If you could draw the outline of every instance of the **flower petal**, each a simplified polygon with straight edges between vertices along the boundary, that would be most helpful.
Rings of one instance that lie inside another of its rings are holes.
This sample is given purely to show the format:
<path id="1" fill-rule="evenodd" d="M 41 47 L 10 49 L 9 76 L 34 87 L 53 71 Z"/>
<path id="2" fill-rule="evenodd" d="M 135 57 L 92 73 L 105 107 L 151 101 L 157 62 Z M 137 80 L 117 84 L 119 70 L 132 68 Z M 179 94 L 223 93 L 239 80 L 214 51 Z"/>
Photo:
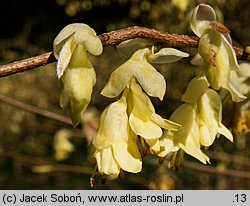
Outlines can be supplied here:
<path id="1" fill-rule="evenodd" d="M 110 146 L 107 148 L 101 150 L 97 150 L 94 155 L 94 157 L 96 160 L 98 168 L 99 173 L 108 175 L 115 174 L 113 175 L 118 175 L 120 172 L 120 168 L 114 157 L 113 152 Z"/>
<path id="2" fill-rule="evenodd" d="M 181 127 L 181 125 L 169 120 L 163 118 L 159 115 L 155 113 L 151 115 L 151 120 L 158 124 L 161 128 L 163 128 L 167 130 L 174 131 L 178 131 Z"/>
<path id="3" fill-rule="evenodd" d="M 208 90 L 209 85 L 208 81 L 207 81 L 205 76 L 198 76 L 196 77 L 190 81 L 189 85 L 188 85 L 186 90 L 181 99 L 183 101 L 187 103 L 192 103 L 196 102 L 199 97 Z"/>
<path id="4" fill-rule="evenodd" d="M 198 52 L 191 60 L 190 63 L 193 65 L 198 65 L 196 66 L 203 65 L 204 64 L 203 59 Z"/>
<path id="5" fill-rule="evenodd" d="M 132 94 L 133 108 L 135 107 L 138 111 L 147 116 L 151 116 L 155 111 L 154 107 L 150 99 L 142 90 L 142 89 L 139 84 L 136 83 L 135 79 L 131 79 L 130 86 L 131 92 Z"/>
<path id="6" fill-rule="evenodd" d="M 206 125 L 199 125 L 200 129 L 200 144 L 206 147 L 207 147 L 211 146 L 215 139 L 216 135 L 211 135 L 209 129 Z"/>
<path id="7" fill-rule="evenodd" d="M 201 144 L 205 146 L 209 146 L 213 143 L 217 133 L 220 121 L 221 114 L 222 107 L 220 97 L 217 92 L 211 89 L 208 89 L 206 93 L 201 96 L 199 101 L 198 102 L 199 114 L 197 118 L 198 123 L 200 128 L 201 134 L 200 141 L 201 139 Z"/>
<path id="8" fill-rule="evenodd" d="M 70 101 L 71 96 L 70 87 L 70 81 L 69 74 L 64 74 L 67 72 L 65 72 L 60 81 L 60 94 L 59 101 L 61 108 L 65 109 L 68 105 Z"/>
<path id="9" fill-rule="evenodd" d="M 230 69 L 236 71 L 240 71 L 240 68 L 238 64 L 236 55 L 234 50 L 232 46 L 225 36 L 222 35 L 222 43 L 223 43 L 229 57 L 229 61 Z"/>
<path id="10" fill-rule="evenodd" d="M 102 53 L 103 49 L 102 44 L 100 40 L 97 36 L 95 32 L 92 28 L 85 24 L 79 23 L 76 23 L 68 25 L 63 29 L 62 29 L 55 39 L 54 42 L 54 54 L 57 59 L 58 59 L 59 53 L 61 50 L 65 42 L 71 37 L 76 41 L 76 44 L 80 44 L 84 45 L 89 52 L 90 53 L 94 55 L 99 55 Z"/>
<path id="11" fill-rule="evenodd" d="M 53 48 L 54 54 L 57 60 L 59 55 L 59 54 L 62 48 L 62 47 L 67 40 L 75 31 L 75 24 L 70 24 L 68 25 L 62 29 L 56 37 L 53 43 Z"/>
<path id="12" fill-rule="evenodd" d="M 232 44 L 232 40 L 230 35 L 228 34 L 222 34 L 227 41 L 228 41 L 231 46 Z"/>
<path id="13" fill-rule="evenodd" d="M 152 65 L 148 63 L 145 57 L 144 58 L 140 64 L 138 69 L 136 69 L 134 74 L 136 78 L 142 87 L 149 96 L 158 97 L 162 101 L 166 91 L 166 82 L 162 74 L 159 73 Z"/>
<path id="14" fill-rule="evenodd" d="M 234 102 L 238 102 L 242 101 L 247 98 L 247 97 L 242 94 L 241 95 L 240 89 L 240 85 L 238 75 L 236 71 L 231 71 L 230 80 L 227 86 L 225 87 L 224 88 L 228 90 L 230 92 L 232 99 Z"/>
<path id="15" fill-rule="evenodd" d="M 220 47 L 219 51 L 215 57 L 215 62 L 214 66 L 210 61 L 209 63 L 205 61 L 204 63 L 205 71 L 206 76 L 208 81 L 213 89 L 217 90 L 221 88 L 222 87 L 226 88 L 230 79 L 230 72 L 229 57 L 227 53 L 227 51 L 225 47 L 225 44 L 222 43 Z"/>
<path id="16" fill-rule="evenodd" d="M 81 114 L 85 111 L 90 101 L 92 92 L 92 89 L 96 81 L 96 76 L 95 72 L 93 68 L 70 68 L 72 69 L 67 69 L 65 72 L 65 80 L 69 86 L 67 86 L 70 92 L 71 117 L 72 119 L 73 125 L 75 126 L 79 123 L 81 118 Z M 68 102 L 63 102 L 66 103 Z"/>
<path id="17" fill-rule="evenodd" d="M 70 153 L 74 150 L 74 145 L 71 143 L 70 138 L 71 134 L 69 130 L 64 129 L 60 129 L 60 130 L 56 132 L 54 139 L 54 140 L 55 158 L 60 161 L 65 159 L 69 157 Z"/>
<path id="18" fill-rule="evenodd" d="M 230 81 L 227 87 L 225 87 L 230 93 L 233 101 L 236 102 L 240 102 L 246 99 L 247 97 L 240 93 L 234 86 Z"/>
<path id="19" fill-rule="evenodd" d="M 218 133 L 221 134 L 226 137 L 229 141 L 233 142 L 233 136 L 231 132 L 221 123 L 219 124 Z"/>
<path id="20" fill-rule="evenodd" d="M 133 130 L 136 134 L 148 139 L 151 138 L 157 138 L 161 136 L 162 132 L 161 127 L 164 128 L 171 130 L 178 130 L 181 126 L 177 124 L 168 120 L 163 119 L 159 115 L 155 114 L 155 110 L 148 96 L 143 92 L 141 88 L 136 82 L 133 78 L 130 85 L 132 96 L 133 106 L 132 111 L 129 118 L 130 125 Z"/>
<path id="21" fill-rule="evenodd" d="M 209 157 L 208 157 L 202 152 L 200 148 L 199 137 L 199 130 L 198 125 L 196 121 L 194 121 L 192 125 L 192 129 L 189 135 L 187 136 L 185 141 L 180 141 L 179 146 L 188 154 L 194 157 L 200 161 L 204 164 L 207 164 L 205 163 L 209 162 Z M 182 140 L 184 140 L 183 138 Z"/>
<path id="22" fill-rule="evenodd" d="M 184 142 L 186 137 L 190 132 L 192 129 L 192 125 L 194 121 L 195 116 L 194 111 L 194 109 L 192 105 L 185 103 L 184 103 L 176 109 L 172 115 L 170 116 L 170 120 L 171 120 L 178 123 L 178 124 L 182 125 L 182 128 L 178 131 L 173 133 L 174 137 L 173 138 L 177 141 L 179 142 L 181 139 L 185 139 L 182 141 Z"/>
<path id="23" fill-rule="evenodd" d="M 189 54 L 178 50 L 173 48 L 164 48 L 160 49 L 157 53 L 154 53 L 154 47 L 152 47 L 152 51 L 147 54 L 148 61 L 151 63 L 162 64 L 174 62 L 179 60 L 184 57 L 188 57 L 189 55 Z"/>
<path id="24" fill-rule="evenodd" d="M 157 124 L 152 121 L 146 116 L 142 113 L 140 112 L 136 109 L 134 109 L 130 115 L 129 118 L 129 123 L 132 129 L 136 134 L 141 136 L 146 139 L 155 139 L 161 137 L 162 133 L 162 129 Z"/>
<path id="25" fill-rule="evenodd" d="M 196 158 L 205 164 L 208 160 L 208 158 L 205 154 L 204 155 L 200 149 L 199 128 L 197 123 L 195 119 L 195 111 L 194 106 L 193 106 L 189 104 L 185 103 L 178 107 L 175 111 L 171 116 L 170 119 L 171 120 L 178 123 L 182 125 L 182 128 L 178 131 L 174 133 L 174 137 L 173 137 L 178 144 L 180 148 L 181 148 L 187 153 L 192 156 Z"/>
<path id="26" fill-rule="evenodd" d="M 169 153 L 178 151 L 181 148 L 178 145 L 178 139 L 177 142 L 172 133 L 170 135 L 168 131 L 164 131 L 164 132 L 161 139 L 160 140 L 160 151 L 156 154 L 160 157 L 164 157 L 169 154 Z"/>
<path id="27" fill-rule="evenodd" d="M 150 49 L 147 48 L 136 51 L 131 58 L 115 70 L 111 75 L 108 82 L 102 91 L 102 95 L 110 98 L 115 97 L 121 93 L 128 83 L 134 75 L 143 88 L 149 95 L 153 96 L 158 97 L 162 99 L 165 93 L 166 87 L 166 83 L 164 77 L 158 72 L 156 70 L 152 65 L 147 62 L 145 55 Z M 154 85 L 154 87 L 151 86 Z"/>
<path id="28" fill-rule="evenodd" d="M 140 153 L 136 144 L 136 136 L 131 130 L 130 132 L 128 142 L 124 143 L 125 142 L 120 142 L 112 145 L 112 146 L 116 160 L 120 166 L 123 170 L 128 172 L 137 173 L 141 171 L 142 167 L 142 161 Z"/>
<path id="29" fill-rule="evenodd" d="M 134 53 L 132 57 L 114 71 L 111 74 L 107 84 L 105 86 L 101 93 L 104 96 L 112 98 L 118 96 L 127 85 L 132 77 L 135 75 L 136 70 L 140 70 L 141 64 L 142 59 L 143 59 L 146 52 L 148 52 L 148 51 L 147 47 L 146 49 L 141 49 Z"/>
<path id="30" fill-rule="evenodd" d="M 58 45 L 59 44 L 64 40 L 70 36 L 75 32 L 76 28 L 79 25 L 76 23 L 72 23 L 74 24 L 70 24 L 65 27 L 61 30 L 57 36 L 54 41 L 54 45 Z"/>
<path id="31" fill-rule="evenodd" d="M 83 44 L 77 44 L 75 48 L 70 61 L 68 65 L 68 68 L 79 68 L 83 67 L 88 68 L 93 68 L 93 67 L 90 61 L 88 60 L 86 48 Z"/>
<path id="32" fill-rule="evenodd" d="M 118 96 L 127 85 L 134 74 L 134 72 L 139 63 L 135 62 L 127 61 L 119 67 L 114 71 L 112 73 L 107 83 L 101 93 L 104 96 L 111 98 Z"/>
<path id="33" fill-rule="evenodd" d="M 103 50 L 103 46 L 101 41 L 99 37 L 95 36 L 91 37 L 90 37 L 86 40 L 85 45 L 87 49 L 88 52 L 93 55 L 98 56 L 102 54 Z"/>
<path id="34" fill-rule="evenodd" d="M 159 152 L 160 150 L 160 146 L 159 139 L 145 139 L 146 142 L 152 151 L 153 150 L 155 152 Z"/>
<path id="35" fill-rule="evenodd" d="M 101 149 L 105 148 L 111 145 L 112 144 L 119 142 L 125 142 L 125 144 L 128 140 L 128 118 L 126 113 L 127 105 L 125 99 L 125 98 L 122 99 L 117 101 L 109 105 L 103 112 L 101 116 L 100 125 L 100 127 L 96 135 L 93 140 L 93 144 L 96 148 Z"/>
<path id="36" fill-rule="evenodd" d="M 211 21 L 215 21 L 216 19 L 216 14 L 212 7 L 208 5 L 204 4 L 199 4 L 194 10 L 191 19 L 191 28 L 194 33 L 199 37 L 203 34 L 206 29 L 207 29 L 211 27 L 209 25 Z"/>
<path id="37" fill-rule="evenodd" d="M 92 28 L 85 24 L 77 24 L 75 30 L 76 28 L 76 31 L 74 35 L 75 40 L 77 44 L 81 44 L 85 45 L 86 48 L 89 53 L 96 56 L 101 54 L 103 50 L 102 43 L 98 36 L 97 38 L 96 32 L 92 29 Z"/>

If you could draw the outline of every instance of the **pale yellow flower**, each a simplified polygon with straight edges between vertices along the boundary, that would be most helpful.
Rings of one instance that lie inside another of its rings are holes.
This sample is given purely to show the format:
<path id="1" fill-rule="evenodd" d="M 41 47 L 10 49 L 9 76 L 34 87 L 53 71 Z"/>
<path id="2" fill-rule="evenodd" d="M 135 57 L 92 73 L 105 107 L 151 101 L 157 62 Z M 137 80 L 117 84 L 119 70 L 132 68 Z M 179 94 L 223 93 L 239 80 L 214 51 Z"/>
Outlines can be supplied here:
<path id="1" fill-rule="evenodd" d="M 54 48 L 54 54 L 57 60 L 58 58 L 57 69 L 57 74 L 59 79 L 61 78 L 66 68 L 70 67 L 71 68 L 85 67 L 86 64 L 88 68 L 90 63 L 88 60 L 86 55 L 87 51 L 91 54 L 97 56 L 101 54 L 103 50 L 102 44 L 100 40 L 96 35 L 95 31 L 86 24 L 78 23 L 73 23 L 75 24 L 70 24 L 63 28 L 60 32 L 55 39 L 53 44 Z M 75 58 L 72 57 L 75 55 Z M 71 63 L 71 65 L 68 64 Z"/>
<path id="2" fill-rule="evenodd" d="M 127 96 L 128 107 L 129 119 L 129 123 L 132 129 L 136 134 L 140 136 L 145 140 L 152 150 L 156 151 L 160 150 L 159 139 L 162 135 L 162 128 L 173 131 L 177 131 L 181 126 L 173 122 L 163 118 L 159 115 L 155 113 L 154 107 L 149 98 L 142 90 L 140 86 L 136 83 L 135 79 L 132 79 L 129 86 L 129 92 Z"/>
<path id="3" fill-rule="evenodd" d="M 200 133 L 198 124 L 196 118 L 196 109 L 195 105 L 187 104 L 189 103 L 185 103 L 178 107 L 175 111 L 172 115 L 171 114 L 170 120 L 182 125 L 182 127 L 179 131 L 175 132 L 171 132 L 165 131 L 162 138 L 160 145 L 161 145 L 161 150 L 159 154 L 158 152 L 158 156 L 163 157 L 172 152 L 176 152 L 181 149 L 185 151 L 188 154 L 194 157 L 199 160 L 203 163 L 206 164 L 206 162 L 210 160 L 209 159 L 201 150 L 200 137 Z"/>
<path id="4" fill-rule="evenodd" d="M 60 161 L 66 159 L 74 150 L 74 146 L 70 141 L 71 132 L 67 130 L 63 129 L 60 129 L 55 135 L 54 140 L 55 158 Z"/>
<path id="5" fill-rule="evenodd" d="M 197 65 L 202 64 L 205 71 L 206 77 L 212 88 L 218 90 L 221 88 L 227 89 L 231 94 L 233 101 L 243 101 L 246 97 L 240 93 L 240 92 L 232 82 L 233 77 L 231 71 L 240 71 L 235 52 L 232 46 L 231 37 L 227 34 L 222 34 L 216 30 L 216 25 L 218 26 L 222 25 L 216 21 L 216 15 L 212 7 L 208 5 L 204 4 L 200 4 L 194 9 L 191 21 L 191 27 L 193 31 L 200 39 L 198 49 L 199 54 L 190 62 Z"/>
<path id="6" fill-rule="evenodd" d="M 164 77 L 158 72 L 156 70 L 152 65 L 147 62 L 146 53 L 150 51 L 147 47 L 146 49 L 141 49 L 135 52 L 130 59 L 123 64 L 114 71 L 111 75 L 108 82 L 102 91 L 102 95 L 112 98 L 118 96 L 124 89 L 130 81 L 131 78 L 135 77 L 147 93 L 152 96 L 159 97 L 161 100 L 165 94 L 166 87 L 166 83 Z"/>
<path id="7" fill-rule="evenodd" d="M 176 61 L 183 57 L 187 57 L 188 54 L 177 50 L 172 48 L 164 48 L 155 53 L 154 48 L 151 43 L 144 40 L 137 39 L 135 40 L 129 40 L 120 44 L 118 47 L 120 52 L 125 56 L 129 56 L 130 58 L 113 72 L 112 73 L 106 85 L 102 91 L 102 95 L 112 98 L 117 96 L 123 91 L 130 81 L 134 76 L 148 95 L 155 97 L 158 97 L 161 101 L 165 95 L 166 89 L 166 83 L 164 78 L 150 63 L 156 63 L 161 64 Z M 149 45 L 151 49 L 147 48 L 142 48 Z"/>
<path id="8" fill-rule="evenodd" d="M 212 145 L 216 137 L 221 134 L 231 141 L 233 141 L 233 137 L 230 131 L 221 123 L 222 117 L 222 106 L 220 98 L 217 92 L 209 88 L 209 84 L 204 76 L 200 76 L 193 79 L 188 86 L 186 91 L 181 99 L 186 103 L 183 104 L 171 115 L 170 120 L 182 125 L 182 127 L 179 131 L 175 132 L 170 132 L 168 131 L 164 132 L 163 136 L 160 143 L 161 149 L 158 155 L 162 157 L 172 152 L 176 152 L 180 149 L 184 150 L 188 154 L 196 158 L 205 164 L 209 159 L 201 150 L 202 146 L 208 147 Z"/>
<path id="9" fill-rule="evenodd" d="M 96 82 L 96 75 L 93 67 L 91 63 L 87 57 L 87 52 L 94 55 L 100 55 L 102 52 L 102 44 L 100 40 L 96 35 L 93 29 L 91 29 L 88 25 L 84 24 L 70 24 L 63 29 L 54 40 L 54 56 L 58 59 L 57 66 L 57 75 L 61 82 L 60 104 L 62 108 L 66 108 L 69 103 L 71 107 L 71 116 L 74 127 L 79 123 L 81 118 L 81 114 L 85 111 L 90 101 L 93 87 Z"/>
<path id="10" fill-rule="evenodd" d="M 103 174 L 112 175 L 118 175 L 121 169 L 128 172 L 136 173 L 141 171 L 142 165 L 142 160 L 136 144 L 136 136 L 130 128 L 128 122 L 128 117 L 126 112 L 127 108 L 127 105 L 125 97 L 122 97 L 121 99 L 109 105 L 102 113 L 100 123 L 100 127 L 97 134 L 94 138 L 92 143 L 93 145 L 89 155 L 91 162 L 96 162 L 97 164 L 99 173 Z"/>

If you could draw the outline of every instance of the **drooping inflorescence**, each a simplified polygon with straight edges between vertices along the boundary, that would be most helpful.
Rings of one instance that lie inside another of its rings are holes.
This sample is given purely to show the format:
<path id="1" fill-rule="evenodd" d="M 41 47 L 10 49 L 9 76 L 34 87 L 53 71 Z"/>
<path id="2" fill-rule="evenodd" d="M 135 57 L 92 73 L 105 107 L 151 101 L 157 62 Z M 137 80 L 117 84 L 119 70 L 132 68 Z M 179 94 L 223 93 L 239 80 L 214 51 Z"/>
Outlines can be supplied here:
<path id="1" fill-rule="evenodd" d="M 230 92 L 233 101 L 241 101 L 246 98 L 239 90 L 238 72 L 240 71 L 230 37 L 226 28 L 224 34 L 216 28 L 224 26 L 217 22 L 214 10 L 208 5 L 200 4 L 193 11 L 191 19 L 191 27 L 194 33 L 200 38 L 198 50 L 198 54 L 191 60 L 192 64 L 199 65 L 202 73 L 191 81 L 182 97 L 183 104 L 174 111 L 169 120 L 164 118 L 157 114 L 149 97 L 156 97 L 163 101 L 166 91 L 166 82 L 164 76 L 157 71 L 153 64 L 167 64 L 188 57 L 189 54 L 173 48 L 160 47 L 156 42 L 139 38 L 125 41 L 117 46 L 119 53 L 126 57 L 127 61 L 114 70 L 101 93 L 105 97 L 112 98 L 119 97 L 118 100 L 108 105 L 101 115 L 100 126 L 92 141 L 89 151 L 89 159 L 91 163 L 96 164 L 97 169 L 100 174 L 119 176 L 121 170 L 133 173 L 141 172 L 143 156 L 147 154 L 154 154 L 162 158 L 170 155 L 169 166 L 180 166 L 186 152 L 206 165 L 210 158 L 203 153 L 202 148 L 207 148 L 213 144 L 216 137 L 222 135 L 232 142 L 233 138 L 232 134 L 222 123 L 222 104 L 218 90 L 225 89 Z M 89 26 L 82 24 L 72 24 L 64 28 L 54 40 L 54 50 L 55 56 L 58 60 L 57 67 L 57 74 L 61 84 L 60 104 L 63 109 L 70 103 L 71 115 L 74 126 L 78 124 L 91 99 L 92 89 L 96 81 L 96 75 L 92 65 L 87 57 L 87 52 L 96 56 L 102 54 L 102 45 L 100 40 Z"/>

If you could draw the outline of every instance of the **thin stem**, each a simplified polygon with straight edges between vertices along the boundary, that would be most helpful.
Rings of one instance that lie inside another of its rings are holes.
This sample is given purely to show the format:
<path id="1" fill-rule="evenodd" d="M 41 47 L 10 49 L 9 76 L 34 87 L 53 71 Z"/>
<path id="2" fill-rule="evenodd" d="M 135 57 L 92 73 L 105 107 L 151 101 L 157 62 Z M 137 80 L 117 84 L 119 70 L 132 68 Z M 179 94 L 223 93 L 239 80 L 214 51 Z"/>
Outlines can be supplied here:
<path id="1" fill-rule="evenodd" d="M 240 171 L 232 169 L 219 169 L 211 166 L 199 164 L 200 163 L 196 163 L 185 161 L 184 161 L 181 166 L 184 167 L 188 169 L 195 170 L 199 172 L 203 172 L 212 174 L 216 175 L 220 175 L 233 177 L 242 178 L 250 179 L 250 172 L 248 171 Z"/>
<path id="2" fill-rule="evenodd" d="M 92 175 L 93 171 L 93 168 L 81 166 L 71 165 L 53 163 L 53 162 L 40 158 L 21 154 L 21 153 L 16 152 L 12 151 L 1 151 L 0 153 L 0 157 L 2 157 L 11 158 L 29 165 L 33 165 L 37 166 L 35 167 L 37 171 L 40 169 L 37 169 L 39 166 L 48 168 L 46 170 L 41 172 L 48 172 L 46 173 L 54 172 L 75 173 L 90 175 Z M 138 176 L 132 174 L 127 176 L 128 181 L 132 182 L 144 188 L 148 188 L 149 186 L 149 181 L 148 181 L 141 177 L 136 177 Z"/>
<path id="3" fill-rule="evenodd" d="M 72 125 L 72 123 L 71 119 L 62 115 L 39 108 L 40 107 L 33 106 L 29 104 L 24 103 L 3 95 L 1 93 L 0 96 L 0 102 L 4 102 L 5 103 L 23 110 L 49 118 L 66 124 L 71 125 Z"/>
<path id="4" fill-rule="evenodd" d="M 198 47 L 198 43 L 199 39 L 196 37 L 186 36 L 188 35 L 171 34 L 154 30 L 155 29 L 144 28 L 146 27 L 133 26 L 135 27 L 130 27 L 101 34 L 98 36 L 102 42 L 103 46 L 107 46 L 121 43 L 121 42 L 129 39 L 140 38 L 150 39 L 169 47 Z M 0 77 L 2 77 L 21 72 L 42 66 L 56 61 L 56 60 L 52 52 L 47 53 L 43 54 L 23 60 L 0 66 Z M 237 46 L 233 46 L 236 53 L 238 59 L 241 60 L 250 61 L 250 54 L 247 53 L 246 50 L 241 48 Z"/>
<path id="5" fill-rule="evenodd" d="M 243 166 L 250 167 L 250 159 L 248 158 L 237 155 L 234 155 L 223 152 L 219 152 L 204 150 L 204 153 L 210 157 L 210 158 L 222 161 L 235 163 L 240 165 Z"/>

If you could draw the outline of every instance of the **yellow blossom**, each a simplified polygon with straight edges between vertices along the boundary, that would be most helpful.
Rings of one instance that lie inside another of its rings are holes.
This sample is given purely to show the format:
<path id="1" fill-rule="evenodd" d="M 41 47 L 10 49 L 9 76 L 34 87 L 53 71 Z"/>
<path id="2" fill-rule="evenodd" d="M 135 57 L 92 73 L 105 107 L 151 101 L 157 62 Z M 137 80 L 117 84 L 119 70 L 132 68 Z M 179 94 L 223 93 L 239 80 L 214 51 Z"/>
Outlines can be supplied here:
<path id="1" fill-rule="evenodd" d="M 132 79 L 129 86 L 129 93 L 127 97 L 128 101 L 129 123 L 132 129 L 137 135 L 141 136 L 154 151 L 159 151 L 159 139 L 162 135 L 162 128 L 173 131 L 177 131 L 181 126 L 173 122 L 163 118 L 159 115 L 155 113 L 155 110 L 149 98 L 142 90 L 140 86 L 136 83 L 135 79 Z"/>
<path id="2" fill-rule="evenodd" d="M 155 49 L 151 42 L 139 39 L 129 40 L 120 44 L 118 47 L 120 52 L 125 56 L 131 57 L 123 64 L 114 71 L 111 75 L 106 85 L 102 91 L 102 95 L 112 98 L 117 96 L 123 91 L 130 81 L 134 76 L 136 79 L 148 95 L 155 97 L 158 97 L 161 101 L 165 95 L 166 89 L 166 83 L 164 77 L 150 64 L 153 63 L 162 64 L 176 61 L 183 57 L 187 57 L 188 54 L 172 48 L 163 48 L 156 52 L 154 51 Z M 142 48 L 146 46 L 146 48 Z"/>
<path id="3" fill-rule="evenodd" d="M 217 31 L 216 27 L 224 25 L 219 24 L 221 23 L 216 22 L 216 15 L 213 9 L 208 5 L 204 4 L 200 4 L 194 9 L 193 14 L 191 20 L 191 27 L 193 31 L 196 35 L 200 37 L 198 49 L 199 54 L 190 62 L 197 65 L 202 64 L 204 68 L 207 79 L 213 89 L 218 90 L 221 88 L 227 89 L 231 94 L 233 101 L 243 101 L 246 97 L 240 93 L 240 92 L 232 82 L 231 78 L 234 78 L 231 71 L 239 72 L 240 70 L 232 44 L 230 36 L 227 34 L 223 34 Z"/>
<path id="4" fill-rule="evenodd" d="M 81 114 L 85 111 L 90 101 L 93 87 L 96 81 L 96 75 L 93 67 L 91 63 L 87 57 L 87 51 L 94 55 L 100 55 L 102 52 L 102 44 L 100 40 L 96 35 L 93 29 L 91 29 L 88 25 L 84 24 L 70 24 L 63 29 L 54 40 L 54 56 L 58 59 L 57 66 L 57 74 L 59 79 L 61 83 L 60 104 L 62 108 L 66 108 L 68 104 L 70 104 L 71 110 L 71 116 L 74 127 L 79 123 L 81 118 Z"/>
<path id="5" fill-rule="evenodd" d="M 74 149 L 74 146 L 69 140 L 71 134 L 70 131 L 63 129 L 61 130 L 59 130 L 56 134 L 54 140 L 55 158 L 60 161 L 66 159 L 69 155 Z"/>
<path id="6" fill-rule="evenodd" d="M 209 159 L 201 150 L 202 146 L 208 147 L 212 145 L 216 137 L 221 134 L 231 141 L 233 141 L 233 137 L 230 131 L 221 123 L 222 117 L 222 106 L 220 98 L 217 92 L 209 88 L 209 84 L 204 76 L 198 76 L 192 80 L 188 86 L 186 91 L 182 97 L 182 99 L 185 103 L 178 107 L 172 115 L 171 114 L 170 120 L 182 125 L 182 127 L 178 132 L 173 132 L 165 131 L 162 138 L 160 143 L 161 149 L 158 155 L 161 157 L 165 156 L 171 152 L 176 152 L 181 149 L 190 155 L 196 158 L 205 164 Z"/>
<path id="7" fill-rule="evenodd" d="M 136 173 L 141 171 L 142 166 L 142 162 L 141 157 L 136 144 L 136 136 L 130 128 L 128 122 L 128 117 L 126 112 L 127 108 L 127 105 L 125 97 L 122 97 L 121 99 L 109 105 L 102 113 L 100 123 L 100 127 L 96 135 L 93 140 L 91 149 L 89 157 L 92 162 L 96 162 L 98 167 L 98 171 L 102 174 L 112 175 L 118 175 L 121 169 L 129 172 Z"/>
<path id="8" fill-rule="evenodd" d="M 147 93 L 152 96 L 159 97 L 161 100 L 165 94 L 166 87 L 166 83 L 164 77 L 158 72 L 156 70 L 152 65 L 147 62 L 146 54 L 150 50 L 147 48 L 141 49 L 135 52 L 130 59 L 123 64 L 114 71 L 111 75 L 108 82 L 102 91 L 102 94 L 107 97 L 113 98 L 120 94 L 128 84 L 131 78 L 135 77 Z"/>
<path id="9" fill-rule="evenodd" d="M 157 154 L 161 157 L 163 157 L 172 152 L 175 152 L 181 149 L 185 151 L 188 154 L 196 158 L 205 164 L 209 159 L 201 150 L 200 140 L 200 136 L 199 127 L 196 118 L 196 107 L 193 105 L 186 103 L 185 103 L 178 107 L 175 111 L 172 115 L 171 114 L 170 120 L 174 121 L 182 125 L 182 127 L 179 131 L 172 133 L 174 132 L 164 132 L 160 145 L 161 145 L 161 150 L 159 154 Z"/>

